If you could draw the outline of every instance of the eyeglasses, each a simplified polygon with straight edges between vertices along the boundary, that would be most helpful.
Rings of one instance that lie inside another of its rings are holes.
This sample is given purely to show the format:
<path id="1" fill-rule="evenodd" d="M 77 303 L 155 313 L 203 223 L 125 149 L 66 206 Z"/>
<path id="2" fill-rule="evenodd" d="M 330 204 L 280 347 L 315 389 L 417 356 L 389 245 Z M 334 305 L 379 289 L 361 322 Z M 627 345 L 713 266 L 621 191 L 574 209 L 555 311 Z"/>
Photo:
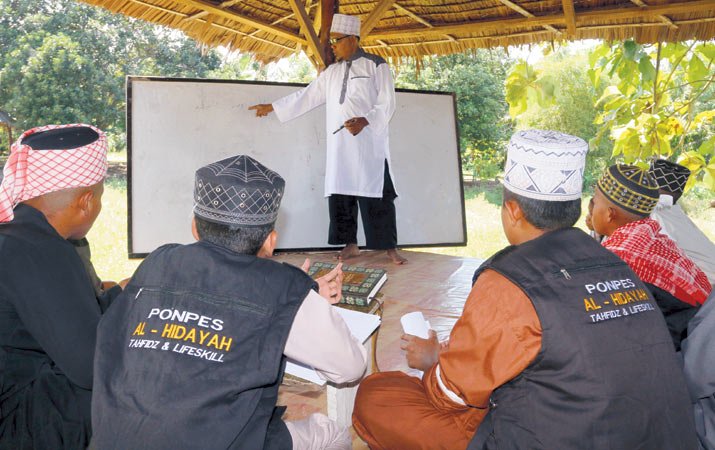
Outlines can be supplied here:
<path id="1" fill-rule="evenodd" d="M 330 45 L 335 45 L 340 41 L 347 38 L 351 37 L 353 35 L 347 35 L 337 38 L 330 38 L 329 41 Z"/>

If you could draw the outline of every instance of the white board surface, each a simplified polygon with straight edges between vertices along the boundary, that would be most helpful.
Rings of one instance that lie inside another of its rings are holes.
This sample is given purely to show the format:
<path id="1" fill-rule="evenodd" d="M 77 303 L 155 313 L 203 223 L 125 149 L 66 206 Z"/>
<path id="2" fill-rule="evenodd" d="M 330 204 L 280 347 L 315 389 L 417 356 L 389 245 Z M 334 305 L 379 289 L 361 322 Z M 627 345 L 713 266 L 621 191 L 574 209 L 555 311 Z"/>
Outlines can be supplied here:
<path id="1" fill-rule="evenodd" d="M 199 167 L 236 154 L 248 154 L 283 176 L 286 181 L 286 188 L 276 227 L 279 234 L 278 250 L 315 250 L 328 248 L 328 202 L 324 195 L 325 151 L 325 107 L 320 107 L 288 123 L 280 123 L 274 114 L 259 119 L 247 107 L 259 103 L 267 103 L 300 89 L 300 85 L 230 81 L 130 77 L 128 81 L 129 219 L 129 252 L 131 257 L 144 256 L 165 243 L 188 243 L 193 241 L 190 229 L 194 172 Z M 399 197 L 395 200 L 399 246 L 442 246 L 466 244 L 462 182 L 456 126 L 454 98 L 452 94 L 400 90 L 397 94 L 397 109 L 390 123 L 390 146 L 394 181 Z M 358 233 L 359 245 L 365 244 L 361 224 Z"/>

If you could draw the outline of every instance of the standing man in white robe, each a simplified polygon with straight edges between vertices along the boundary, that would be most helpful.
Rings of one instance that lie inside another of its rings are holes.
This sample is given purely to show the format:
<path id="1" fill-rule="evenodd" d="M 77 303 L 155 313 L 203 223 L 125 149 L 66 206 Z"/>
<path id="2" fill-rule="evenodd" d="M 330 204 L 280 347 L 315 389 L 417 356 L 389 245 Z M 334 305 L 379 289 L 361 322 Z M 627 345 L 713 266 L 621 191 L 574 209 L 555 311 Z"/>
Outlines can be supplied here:
<path id="1" fill-rule="evenodd" d="M 326 103 L 327 156 L 326 161 L 325 196 L 329 198 L 330 225 L 328 242 L 332 245 L 345 245 L 338 257 L 343 260 L 359 255 L 357 243 L 357 214 L 359 205 L 368 249 L 385 250 L 393 263 L 404 264 L 407 260 L 397 252 L 396 218 L 394 200 L 397 196 L 392 180 L 389 146 L 389 122 L 395 110 L 394 84 L 389 67 L 381 57 L 364 52 L 359 46 L 360 22 L 358 17 L 335 13 L 331 28 L 331 46 L 337 62 L 328 67 L 307 87 L 271 103 L 254 105 L 249 108 L 260 118 L 274 111 L 281 123 L 292 119 Z"/>

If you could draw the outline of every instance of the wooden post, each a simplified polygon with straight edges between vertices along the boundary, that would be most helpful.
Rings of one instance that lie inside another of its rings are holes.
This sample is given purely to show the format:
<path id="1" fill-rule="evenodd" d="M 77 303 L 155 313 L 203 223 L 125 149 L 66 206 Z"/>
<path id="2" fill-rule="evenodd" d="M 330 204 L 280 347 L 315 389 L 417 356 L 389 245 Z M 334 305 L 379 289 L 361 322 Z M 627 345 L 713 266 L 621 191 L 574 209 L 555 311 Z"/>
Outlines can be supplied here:
<path id="1" fill-rule="evenodd" d="M 318 40 L 313 27 L 313 23 L 310 19 L 306 10 L 305 5 L 297 0 L 289 0 L 289 3 L 294 12 L 295 19 L 298 21 L 301 30 L 305 38 L 316 62 L 316 67 L 321 71 L 321 66 L 328 67 L 325 64 L 324 55 L 325 53 Z"/>
<path id="2" fill-rule="evenodd" d="M 330 28 L 332 24 L 333 15 L 338 11 L 339 5 L 339 0 L 320 0 L 320 16 L 321 20 L 319 38 L 320 44 L 324 51 L 326 67 L 334 62 L 334 56 L 329 43 L 330 33 Z"/>

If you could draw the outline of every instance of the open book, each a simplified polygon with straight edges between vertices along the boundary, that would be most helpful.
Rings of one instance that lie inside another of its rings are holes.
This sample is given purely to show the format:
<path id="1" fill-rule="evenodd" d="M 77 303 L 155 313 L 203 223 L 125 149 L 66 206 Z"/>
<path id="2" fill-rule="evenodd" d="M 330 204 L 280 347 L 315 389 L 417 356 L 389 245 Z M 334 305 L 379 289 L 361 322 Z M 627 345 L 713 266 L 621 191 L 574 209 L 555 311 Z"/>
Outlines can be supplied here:
<path id="1" fill-rule="evenodd" d="M 353 336 L 361 343 L 364 343 L 380 324 L 382 319 L 377 315 L 365 313 L 336 307 L 337 312 L 341 315 Z M 310 381 L 319 385 L 324 385 L 327 381 L 322 379 L 314 369 L 289 358 L 286 365 L 286 373 Z"/>

